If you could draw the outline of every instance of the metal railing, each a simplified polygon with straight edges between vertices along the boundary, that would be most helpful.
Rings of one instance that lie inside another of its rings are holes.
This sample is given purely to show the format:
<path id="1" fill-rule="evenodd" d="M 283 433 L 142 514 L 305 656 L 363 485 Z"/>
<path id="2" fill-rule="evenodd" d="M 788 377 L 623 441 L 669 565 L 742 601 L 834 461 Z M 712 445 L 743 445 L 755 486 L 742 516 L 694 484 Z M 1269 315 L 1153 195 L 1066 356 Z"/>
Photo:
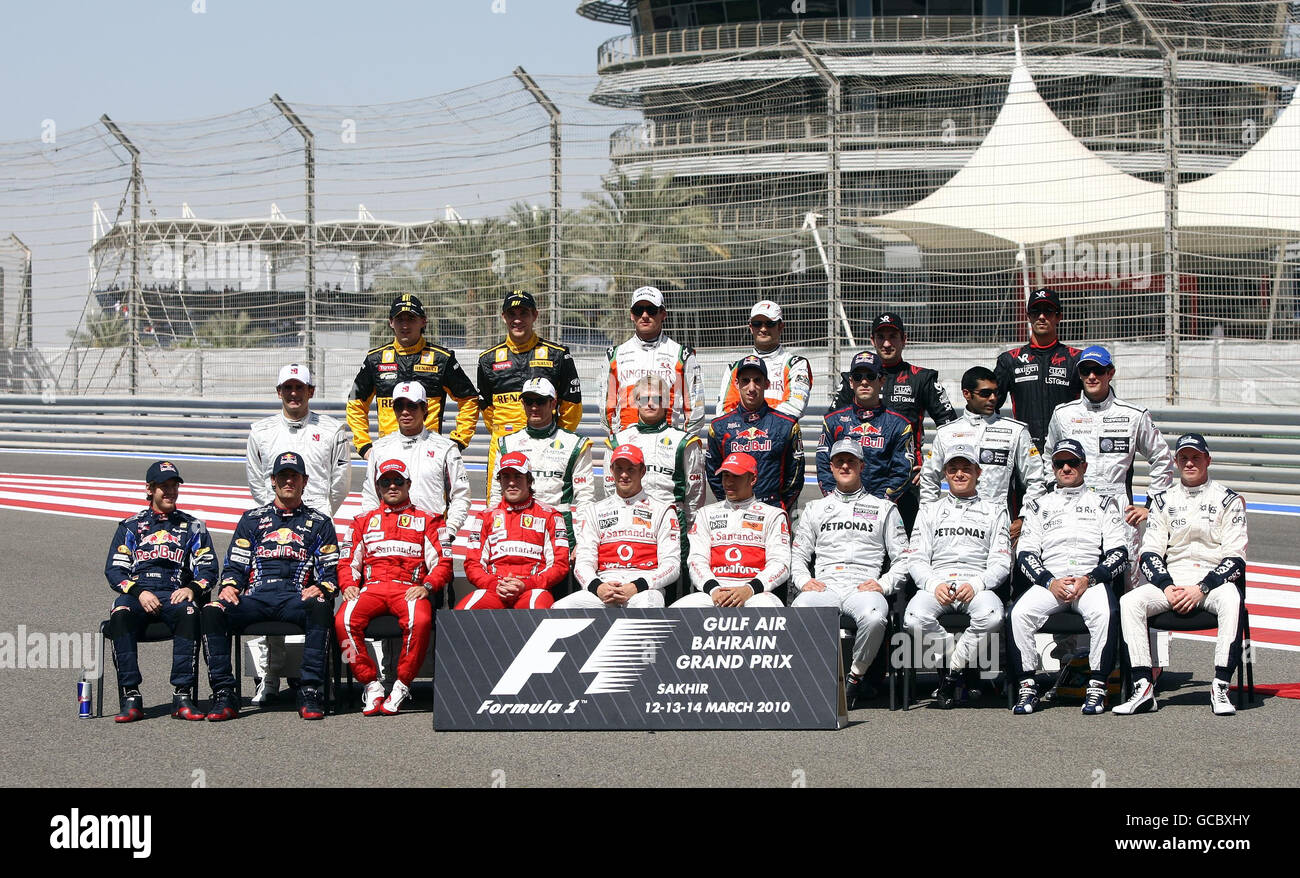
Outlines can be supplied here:
<path id="1" fill-rule="evenodd" d="M 183 453 L 243 457 L 251 421 L 279 412 L 277 401 L 261 402 L 108 397 L 69 397 L 46 402 L 39 396 L 8 396 L 0 398 L 0 447 L 137 452 L 163 455 Z M 1219 409 L 1163 408 L 1150 411 L 1168 442 L 1188 431 L 1205 435 L 1213 453 L 1215 479 L 1239 491 L 1300 495 L 1300 413 L 1292 409 Z M 815 446 L 825 407 L 811 407 L 801 420 L 809 476 L 815 476 Z M 464 457 L 471 466 L 486 464 L 488 432 L 481 422 Z M 597 406 L 585 405 L 579 432 L 601 444 L 604 437 Z M 342 419 L 345 411 L 341 403 L 314 405 L 313 410 Z M 1135 470 L 1134 488 L 1145 488 L 1147 467 L 1140 461 Z M 596 452 L 596 462 L 599 467 L 604 453 Z M 933 436 L 933 424 L 927 424 L 927 435 Z"/>
<path id="2" fill-rule="evenodd" d="M 1023 43 L 1030 51 L 1059 52 L 1119 48 L 1159 52 L 1159 48 L 1135 21 L 1114 17 L 1056 17 L 910 16 L 851 19 L 812 19 L 801 21 L 732 23 L 622 35 L 607 40 L 597 48 L 598 71 L 605 74 L 612 67 L 632 63 L 660 61 L 777 47 L 795 32 L 810 42 L 857 44 L 871 49 L 894 48 L 949 51 L 955 46 L 964 50 L 1007 51 L 1012 41 L 1013 28 L 1019 26 Z M 1222 34 L 1190 28 L 1182 34 L 1172 29 L 1163 36 L 1180 53 L 1214 54 L 1226 51 Z M 1237 45 L 1232 48 L 1235 55 L 1277 56 L 1281 46 L 1270 47 L 1263 40 L 1254 52 Z"/>
<path id="3" fill-rule="evenodd" d="M 621 126 L 610 134 L 610 155 L 614 159 L 653 152 L 699 150 L 729 145 L 750 147 L 799 145 L 824 147 L 829 135 L 829 117 L 823 113 L 752 116 L 732 116 L 674 121 L 655 120 Z M 999 107 L 991 107 L 986 111 L 932 109 L 856 111 L 841 114 L 840 138 L 845 146 L 889 143 L 973 146 L 982 141 L 994 122 Z M 1159 150 L 1162 145 L 1158 110 L 1060 117 L 1070 133 L 1096 147 Z M 1242 118 L 1237 114 L 1210 125 L 1182 126 L 1180 146 L 1187 150 L 1238 155 L 1249 146 L 1242 142 Z M 1261 108 L 1258 119 L 1266 118 Z"/>

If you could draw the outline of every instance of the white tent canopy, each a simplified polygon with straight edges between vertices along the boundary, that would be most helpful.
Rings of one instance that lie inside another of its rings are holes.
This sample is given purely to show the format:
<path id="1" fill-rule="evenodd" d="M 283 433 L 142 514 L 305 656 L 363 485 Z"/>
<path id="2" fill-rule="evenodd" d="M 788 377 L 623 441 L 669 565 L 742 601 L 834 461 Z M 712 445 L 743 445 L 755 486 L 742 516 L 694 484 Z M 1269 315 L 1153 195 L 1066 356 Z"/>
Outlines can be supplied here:
<path id="1" fill-rule="evenodd" d="M 896 228 L 927 249 L 1003 249 L 1009 244 L 1033 245 L 1066 239 L 1150 239 L 1163 233 L 1164 188 L 1120 171 L 1095 154 L 1072 135 L 1039 94 L 1022 60 L 1016 61 L 1005 102 L 987 136 L 965 165 L 937 191 L 909 207 L 867 220 L 868 224 Z M 1300 110 L 1294 98 L 1256 145 L 1221 172 L 1179 188 L 1180 249 L 1202 252 L 1231 252 L 1300 238 Z"/>

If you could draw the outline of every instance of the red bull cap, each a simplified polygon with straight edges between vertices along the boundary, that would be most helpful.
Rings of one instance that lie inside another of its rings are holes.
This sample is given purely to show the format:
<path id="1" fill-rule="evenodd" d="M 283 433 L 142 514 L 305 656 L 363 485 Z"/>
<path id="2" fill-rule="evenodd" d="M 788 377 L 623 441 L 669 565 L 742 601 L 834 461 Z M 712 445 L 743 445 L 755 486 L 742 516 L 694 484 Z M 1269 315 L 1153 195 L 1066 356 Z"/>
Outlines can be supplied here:
<path id="1" fill-rule="evenodd" d="M 301 456 L 293 452 L 285 452 L 278 455 L 272 468 L 272 476 L 286 470 L 290 470 L 295 471 L 305 476 L 307 475 L 304 463 L 302 461 Z"/>
<path id="2" fill-rule="evenodd" d="M 184 480 L 181 477 L 178 470 L 173 462 L 164 460 L 155 462 L 148 468 L 145 483 L 160 484 L 170 479 L 174 478 L 183 483 Z"/>

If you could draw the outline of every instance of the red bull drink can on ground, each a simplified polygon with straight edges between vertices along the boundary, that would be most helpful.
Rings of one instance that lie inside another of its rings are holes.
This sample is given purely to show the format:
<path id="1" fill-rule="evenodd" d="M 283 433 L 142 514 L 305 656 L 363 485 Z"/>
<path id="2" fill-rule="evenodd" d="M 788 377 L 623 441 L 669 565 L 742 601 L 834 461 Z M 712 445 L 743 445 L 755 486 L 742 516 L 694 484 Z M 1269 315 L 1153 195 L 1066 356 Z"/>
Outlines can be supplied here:
<path id="1" fill-rule="evenodd" d="M 92 714 L 92 683 L 84 677 L 78 683 L 78 718 L 91 718 Z"/>

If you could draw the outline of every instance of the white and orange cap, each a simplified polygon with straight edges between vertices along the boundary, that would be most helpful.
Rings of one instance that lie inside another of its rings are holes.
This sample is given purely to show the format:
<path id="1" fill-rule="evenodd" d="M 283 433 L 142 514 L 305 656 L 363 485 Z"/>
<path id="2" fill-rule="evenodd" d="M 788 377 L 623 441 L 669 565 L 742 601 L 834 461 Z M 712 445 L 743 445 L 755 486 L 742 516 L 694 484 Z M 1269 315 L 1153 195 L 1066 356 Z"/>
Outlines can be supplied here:
<path id="1" fill-rule="evenodd" d="M 779 304 L 770 300 L 761 300 L 752 307 L 750 315 L 751 320 L 757 316 L 765 317 L 774 322 L 782 321 L 782 311 Z"/>

